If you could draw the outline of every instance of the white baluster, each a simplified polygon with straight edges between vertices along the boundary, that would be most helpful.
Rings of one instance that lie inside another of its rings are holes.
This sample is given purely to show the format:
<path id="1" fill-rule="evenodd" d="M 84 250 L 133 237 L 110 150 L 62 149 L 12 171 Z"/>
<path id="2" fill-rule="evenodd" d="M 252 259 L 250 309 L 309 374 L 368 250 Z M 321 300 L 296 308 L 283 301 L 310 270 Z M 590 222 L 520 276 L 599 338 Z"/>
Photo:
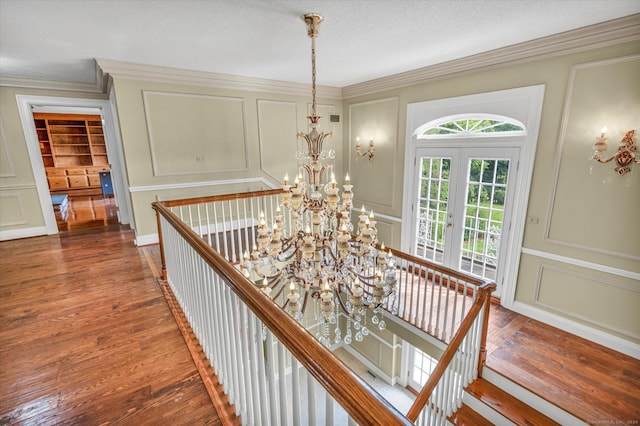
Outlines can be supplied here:
<path id="1" fill-rule="evenodd" d="M 287 405 L 287 386 L 286 379 L 285 356 L 285 350 L 283 344 L 279 341 L 277 341 L 278 367 L 278 376 L 280 408 L 280 424 L 283 426 L 288 426 L 287 412 L 288 414 Z"/>
<path id="2" fill-rule="evenodd" d="M 291 357 L 291 364 L 292 386 L 292 413 L 293 411 L 292 422 L 293 426 L 300 426 L 300 397 L 299 374 L 299 365 L 298 361 L 295 357 Z"/>
<path id="3" fill-rule="evenodd" d="M 271 331 L 267 329 L 266 332 L 266 343 L 267 353 L 266 358 L 267 362 L 265 368 L 266 368 L 268 392 L 270 397 L 270 411 L 271 415 L 270 417 L 272 425 L 279 425 L 278 412 L 278 402 L 279 396 L 276 392 L 275 377 L 275 367 L 276 369 L 273 347 L 273 339 Z"/>

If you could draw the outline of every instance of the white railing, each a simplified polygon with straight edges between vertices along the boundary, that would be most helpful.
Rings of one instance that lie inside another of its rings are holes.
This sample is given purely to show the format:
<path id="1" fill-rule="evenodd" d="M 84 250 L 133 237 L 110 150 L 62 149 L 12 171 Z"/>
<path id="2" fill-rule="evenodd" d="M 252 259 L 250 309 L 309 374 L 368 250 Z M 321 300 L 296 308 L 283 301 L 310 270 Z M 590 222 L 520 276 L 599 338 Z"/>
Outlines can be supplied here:
<path id="1" fill-rule="evenodd" d="M 280 202 L 280 189 L 251 193 L 154 203 L 158 216 L 163 262 L 163 272 L 205 353 L 243 424 L 326 424 L 351 422 L 351 416 L 360 424 L 380 423 L 383 412 L 387 423 L 401 424 L 408 421 L 345 367 L 323 346 L 282 310 L 272 303 L 234 267 L 255 243 L 255 228 L 260 212 L 270 224 Z M 450 343 L 436 369 L 407 416 L 420 424 L 438 424 L 460 406 L 462 389 L 476 377 L 483 363 L 489 296 L 495 286 L 470 276 L 394 250 L 398 279 L 396 295 L 385 304 L 386 315 L 393 315 L 446 343 Z M 291 219 L 285 215 L 283 232 L 290 232 Z M 302 355 L 294 348 L 300 345 L 301 336 L 306 336 Z M 322 354 L 311 356 L 306 352 L 309 348 Z M 319 368 L 318 359 L 329 363 Z M 371 403 L 364 405 L 362 397 Z M 429 395 L 422 394 L 429 387 Z"/>
<path id="2" fill-rule="evenodd" d="M 166 209 L 158 218 L 163 241 L 163 254 L 167 281 L 226 394 L 236 413 L 245 425 L 354 424 L 410 424 L 405 417 L 339 361 L 335 356 L 257 289 L 245 282 L 242 275 L 189 229 L 165 217 Z"/>
<path id="3" fill-rule="evenodd" d="M 392 249 L 397 270 L 396 296 L 388 299 L 384 306 L 388 312 L 423 331 L 446 343 L 450 342 L 452 337 L 476 299 L 478 288 L 485 282 L 480 279 Z M 272 223 L 277 209 L 280 203 L 280 190 L 255 192 L 251 197 L 243 198 L 238 194 L 193 200 L 184 200 L 171 202 L 171 211 L 227 260 L 234 264 L 240 263 L 243 253 L 251 251 L 256 242 L 256 227 L 260 213 L 264 214 L 266 223 Z M 286 235 L 292 232 L 292 222 L 287 209 L 283 209 L 284 216 L 282 233 Z"/>

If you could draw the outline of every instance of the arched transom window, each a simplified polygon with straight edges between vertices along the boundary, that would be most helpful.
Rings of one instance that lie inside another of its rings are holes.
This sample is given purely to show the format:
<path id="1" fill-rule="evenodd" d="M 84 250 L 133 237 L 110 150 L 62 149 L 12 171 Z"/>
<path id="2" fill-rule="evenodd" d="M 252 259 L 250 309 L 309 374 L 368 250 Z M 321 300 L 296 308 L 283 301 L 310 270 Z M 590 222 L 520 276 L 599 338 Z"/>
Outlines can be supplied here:
<path id="1" fill-rule="evenodd" d="M 526 134 L 525 126 L 519 121 L 508 117 L 488 114 L 465 114 L 443 117 L 433 120 L 418 127 L 414 133 L 417 139 L 445 138 L 452 137 L 478 137 L 489 136 L 493 137 L 508 136 L 518 136 Z"/>

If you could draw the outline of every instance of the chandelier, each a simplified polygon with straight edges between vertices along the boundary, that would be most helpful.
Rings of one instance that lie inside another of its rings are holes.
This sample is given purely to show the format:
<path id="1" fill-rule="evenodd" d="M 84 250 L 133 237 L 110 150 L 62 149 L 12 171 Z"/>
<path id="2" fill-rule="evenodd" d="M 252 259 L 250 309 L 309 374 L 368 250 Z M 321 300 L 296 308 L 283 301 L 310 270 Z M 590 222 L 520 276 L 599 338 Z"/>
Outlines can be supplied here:
<path id="1" fill-rule="evenodd" d="M 285 174 L 280 202 L 271 225 L 267 224 L 263 213 L 260 214 L 255 245 L 250 253 L 245 252 L 239 267 L 245 276 L 262 287 L 262 292 L 276 301 L 298 322 L 311 317 L 320 326 L 316 336 L 325 346 L 342 341 L 349 345 L 353 339 L 360 342 L 369 332 L 368 326 L 369 321 L 380 329 L 385 329 L 382 305 L 390 297 L 395 297 L 396 275 L 392 253 L 377 245 L 377 231 L 374 213 L 367 214 L 363 206 L 359 216 L 357 235 L 353 235 L 354 227 L 351 220 L 353 194 L 348 173 L 345 178 L 341 193 L 331 166 L 320 161 L 335 156 L 335 151 L 323 148 L 324 141 L 332 134 L 319 131 L 319 117 L 316 110 L 316 78 L 315 39 L 318 35 L 318 28 L 323 17 L 317 14 L 306 14 L 301 17 L 307 27 L 307 33 L 311 40 L 312 68 L 312 102 L 309 120 L 310 133 L 298 132 L 298 169 L 292 185 Z M 347 323 L 341 328 L 338 317 L 343 313 Z M 331 338 L 331 325 L 336 325 Z"/>

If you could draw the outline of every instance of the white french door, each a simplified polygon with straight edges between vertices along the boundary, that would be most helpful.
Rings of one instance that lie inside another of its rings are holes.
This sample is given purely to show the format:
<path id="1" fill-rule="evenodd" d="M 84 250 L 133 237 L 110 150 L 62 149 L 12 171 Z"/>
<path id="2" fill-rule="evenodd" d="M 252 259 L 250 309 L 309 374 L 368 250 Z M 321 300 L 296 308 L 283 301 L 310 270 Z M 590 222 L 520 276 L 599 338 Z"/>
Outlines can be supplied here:
<path id="1" fill-rule="evenodd" d="M 416 192 L 413 196 L 414 225 L 412 251 L 414 255 L 429 259 L 448 267 L 466 272 L 502 284 L 503 268 L 501 241 L 507 241 L 512 212 L 512 198 L 519 148 L 446 148 L 430 147 L 417 149 L 414 174 Z"/>

